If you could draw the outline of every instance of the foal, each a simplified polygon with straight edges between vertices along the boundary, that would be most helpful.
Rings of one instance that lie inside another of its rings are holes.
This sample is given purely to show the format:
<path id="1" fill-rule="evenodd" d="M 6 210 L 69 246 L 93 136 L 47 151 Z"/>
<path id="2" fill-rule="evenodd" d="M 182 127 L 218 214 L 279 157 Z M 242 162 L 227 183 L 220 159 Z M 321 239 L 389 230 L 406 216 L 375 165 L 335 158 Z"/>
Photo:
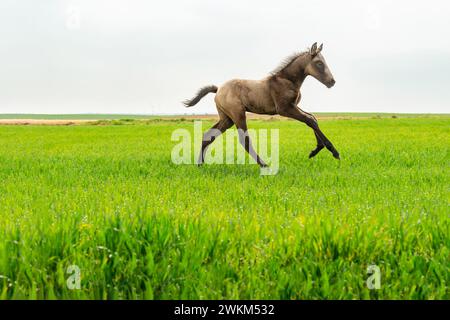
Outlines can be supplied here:
<path id="1" fill-rule="evenodd" d="M 253 148 L 247 131 L 246 112 L 272 115 L 277 114 L 301 121 L 313 129 L 317 142 L 316 148 L 310 153 L 309 158 L 313 157 L 325 147 L 331 152 L 336 159 L 340 159 L 338 151 L 319 128 L 316 118 L 311 114 L 302 110 L 297 106 L 301 98 L 300 88 L 303 82 L 308 75 L 312 76 L 329 88 L 334 85 L 335 81 L 321 53 L 323 44 L 318 47 L 315 42 L 309 51 L 296 54 L 288 58 L 267 77 L 261 80 L 252 80 L 234 79 L 227 82 L 219 88 L 213 85 L 201 88 L 194 98 L 184 101 L 185 107 L 191 107 L 198 103 L 205 95 L 211 92 L 216 93 L 215 101 L 220 119 L 215 125 L 204 134 L 202 141 L 202 146 L 198 161 L 199 165 L 203 163 L 206 149 L 218 136 L 235 124 L 238 129 L 240 142 L 246 150 L 262 168 L 267 166 L 263 160 L 258 156 Z"/>

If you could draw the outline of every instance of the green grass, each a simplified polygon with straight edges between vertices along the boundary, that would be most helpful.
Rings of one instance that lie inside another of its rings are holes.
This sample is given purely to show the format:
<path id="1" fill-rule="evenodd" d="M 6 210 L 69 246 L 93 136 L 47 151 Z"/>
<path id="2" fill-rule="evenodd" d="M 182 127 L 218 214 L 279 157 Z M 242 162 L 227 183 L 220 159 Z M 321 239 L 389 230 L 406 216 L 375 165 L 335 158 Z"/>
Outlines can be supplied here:
<path id="1" fill-rule="evenodd" d="M 48 120 L 129 120 L 163 119 L 175 117 L 173 115 L 149 115 L 141 114 L 100 114 L 93 113 L 91 114 L 0 114 L 0 119 L 25 119 Z M 321 112 L 315 114 L 320 117 L 327 117 L 331 118 L 338 117 L 346 117 L 350 118 L 354 117 L 359 118 L 387 118 L 394 117 L 403 118 L 407 117 L 422 118 L 450 117 L 450 114 L 420 114 L 392 113 L 351 113 L 353 112 L 341 113 Z M 192 117 L 192 114 L 186 113 L 184 116 Z M 183 115 L 179 115 L 176 117 L 183 117 Z"/>
<path id="2" fill-rule="evenodd" d="M 156 117 L 149 115 L 125 114 L 0 114 L 0 119 L 22 119 L 55 120 L 100 120 L 123 119 L 146 119 Z"/>
<path id="3" fill-rule="evenodd" d="M 341 153 L 342 161 L 336 161 L 326 149 L 311 161 L 307 157 L 315 145 L 313 133 L 304 125 L 293 121 L 250 121 L 250 128 L 280 128 L 280 171 L 276 176 L 260 176 L 256 165 L 176 165 L 171 162 L 171 132 L 178 128 L 192 129 L 192 122 L 156 122 L 139 125 L 105 126 L 0 126 L 0 299 L 134 299 L 138 298 L 161 299 L 450 299 L 449 291 L 450 117 L 365 119 L 359 120 L 326 120 L 320 122 L 322 129 Z M 381 289 L 371 291 L 366 287 L 367 267 L 373 262 L 381 268 Z M 75 264 L 81 269 L 81 290 L 68 290 L 66 268 Z"/>

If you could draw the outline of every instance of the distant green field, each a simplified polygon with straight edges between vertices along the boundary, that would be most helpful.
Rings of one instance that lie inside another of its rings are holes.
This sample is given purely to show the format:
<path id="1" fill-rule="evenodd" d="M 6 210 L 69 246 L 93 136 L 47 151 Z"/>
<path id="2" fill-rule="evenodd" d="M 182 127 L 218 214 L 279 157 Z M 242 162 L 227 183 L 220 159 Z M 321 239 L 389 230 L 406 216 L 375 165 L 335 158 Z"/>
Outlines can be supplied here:
<path id="1" fill-rule="evenodd" d="M 315 147 L 314 135 L 305 125 L 292 121 L 249 121 L 250 128 L 278 128 L 280 133 L 280 170 L 276 176 L 260 176 L 257 165 L 176 165 L 171 162 L 171 133 L 178 128 L 192 129 L 192 122 L 148 122 L 141 125 L 17 126 L 0 126 L 0 298 L 5 299 L 239 299 L 449 299 L 450 214 L 450 117 L 430 117 L 336 120 L 320 121 L 323 130 L 340 152 L 342 160 L 337 162 L 326 149 L 312 160 L 308 159 L 309 151 Z M 381 270 L 381 288 L 370 291 L 366 285 L 367 267 L 376 264 Z M 80 289 L 69 290 L 67 267 L 77 265 L 81 273 Z M 213 124 L 205 121 L 204 128 Z"/>
<path id="2" fill-rule="evenodd" d="M 175 117 L 172 115 L 149 115 L 127 114 L 0 114 L 0 119 L 28 119 L 51 120 L 109 120 L 132 119 L 149 119 Z M 315 114 L 322 117 L 380 117 L 384 118 L 393 117 L 422 117 L 439 117 L 443 116 L 450 117 L 450 114 L 446 115 L 432 114 L 407 114 L 385 113 L 332 113 L 320 112 Z M 190 114 L 186 114 L 184 115 L 174 115 L 181 118 L 194 116 Z"/>
<path id="3" fill-rule="evenodd" d="M 0 119 L 31 119 L 67 120 L 92 120 L 127 119 L 146 119 L 154 117 L 150 115 L 123 114 L 0 114 Z"/>

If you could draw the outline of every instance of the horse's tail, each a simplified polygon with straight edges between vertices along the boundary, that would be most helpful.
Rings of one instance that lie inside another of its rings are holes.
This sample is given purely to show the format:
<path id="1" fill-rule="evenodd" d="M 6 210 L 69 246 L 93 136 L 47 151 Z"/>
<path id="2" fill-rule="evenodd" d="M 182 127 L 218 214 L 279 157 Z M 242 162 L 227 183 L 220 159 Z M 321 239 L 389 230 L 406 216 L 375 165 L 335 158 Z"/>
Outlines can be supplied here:
<path id="1" fill-rule="evenodd" d="M 191 107 L 195 105 L 206 95 L 211 92 L 216 93 L 218 89 L 218 87 L 214 85 L 209 85 L 211 86 L 206 86 L 201 88 L 197 93 L 195 97 L 189 100 L 187 100 L 183 101 L 183 104 L 187 107 Z"/>

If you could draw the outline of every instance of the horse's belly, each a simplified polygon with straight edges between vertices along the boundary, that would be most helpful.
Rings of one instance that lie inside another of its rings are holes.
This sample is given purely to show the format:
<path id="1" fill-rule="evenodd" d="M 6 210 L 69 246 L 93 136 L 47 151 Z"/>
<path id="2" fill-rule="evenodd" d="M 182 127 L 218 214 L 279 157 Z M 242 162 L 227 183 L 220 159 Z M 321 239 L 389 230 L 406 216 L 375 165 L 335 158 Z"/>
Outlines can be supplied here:
<path id="1" fill-rule="evenodd" d="M 276 114 L 276 109 L 275 105 L 272 100 L 270 94 L 266 85 L 266 83 L 258 81 L 258 82 L 255 81 L 249 85 L 249 89 L 246 95 L 244 95 L 245 105 L 246 111 L 259 114 Z"/>
<path id="2" fill-rule="evenodd" d="M 265 106 L 257 105 L 249 105 L 245 108 L 247 112 L 250 112 L 258 114 L 267 114 L 271 115 L 276 114 L 276 110 L 274 104 L 273 106 L 263 105 Z"/>

